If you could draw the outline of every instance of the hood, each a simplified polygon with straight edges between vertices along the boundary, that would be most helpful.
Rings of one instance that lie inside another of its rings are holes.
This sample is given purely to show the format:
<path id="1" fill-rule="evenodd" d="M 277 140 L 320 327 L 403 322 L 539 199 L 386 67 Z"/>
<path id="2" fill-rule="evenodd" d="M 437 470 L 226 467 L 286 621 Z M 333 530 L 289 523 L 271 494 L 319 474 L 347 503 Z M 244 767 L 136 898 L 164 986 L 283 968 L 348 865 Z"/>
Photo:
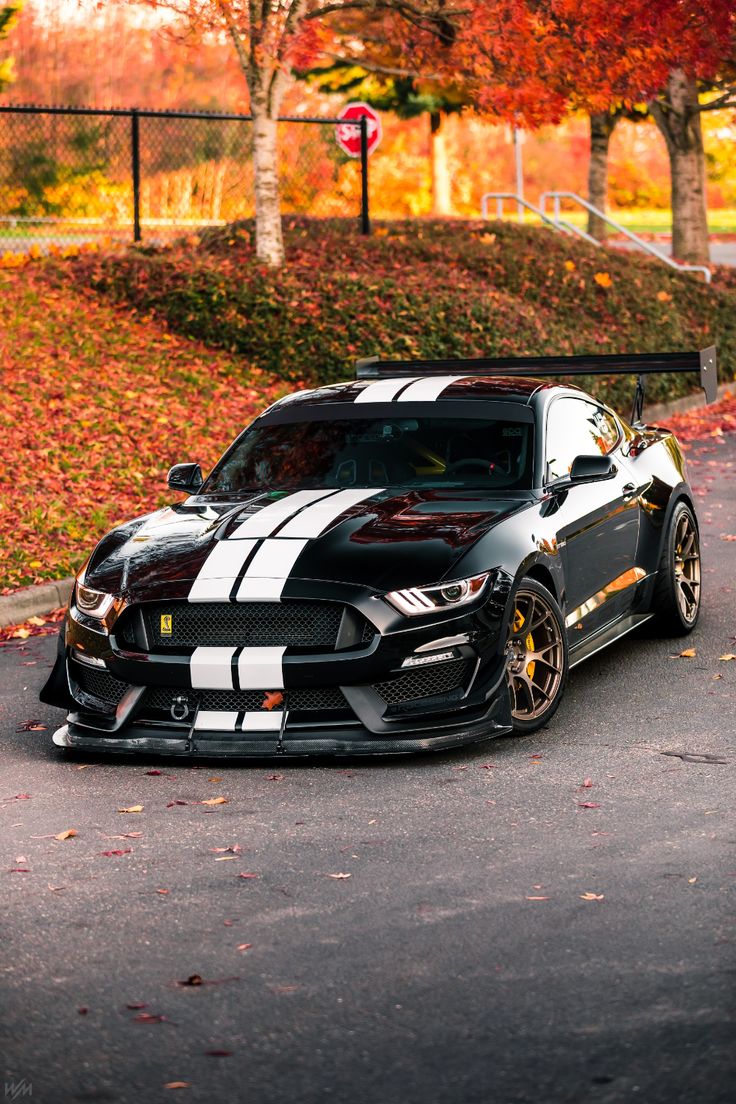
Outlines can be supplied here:
<path id="1" fill-rule="evenodd" d="M 260 494 L 236 503 L 208 502 L 202 497 L 157 512 L 107 535 L 91 557 L 86 576 L 88 585 L 139 600 L 189 598 L 201 600 L 227 600 L 238 580 L 249 580 L 237 597 L 280 597 L 281 590 L 274 594 L 273 580 L 299 580 L 322 581 L 365 587 L 377 592 L 434 582 L 452 576 L 454 566 L 481 536 L 529 503 L 528 497 L 490 497 L 482 491 L 446 489 L 392 491 L 351 488 L 347 490 Z"/>

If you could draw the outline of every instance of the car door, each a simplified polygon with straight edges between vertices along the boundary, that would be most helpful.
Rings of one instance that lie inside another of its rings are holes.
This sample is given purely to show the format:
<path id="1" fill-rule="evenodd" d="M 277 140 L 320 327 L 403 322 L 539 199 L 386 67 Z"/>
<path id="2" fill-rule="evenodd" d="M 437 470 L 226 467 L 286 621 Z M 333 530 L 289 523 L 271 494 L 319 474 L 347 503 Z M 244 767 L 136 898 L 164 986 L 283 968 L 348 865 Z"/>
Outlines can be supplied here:
<path id="1" fill-rule="evenodd" d="M 571 644 L 586 637 L 630 608 L 641 572 L 636 565 L 639 525 L 639 505 L 633 478 L 621 453 L 622 433 L 616 418 L 601 406 L 583 397 L 561 396 L 551 402 L 547 416 L 545 446 L 545 482 L 549 483 L 568 474 L 573 461 L 577 455 L 610 454 L 618 471 L 612 479 L 571 487 L 560 499 L 556 514 L 558 543 L 565 568 L 566 591 L 565 610 Z"/>

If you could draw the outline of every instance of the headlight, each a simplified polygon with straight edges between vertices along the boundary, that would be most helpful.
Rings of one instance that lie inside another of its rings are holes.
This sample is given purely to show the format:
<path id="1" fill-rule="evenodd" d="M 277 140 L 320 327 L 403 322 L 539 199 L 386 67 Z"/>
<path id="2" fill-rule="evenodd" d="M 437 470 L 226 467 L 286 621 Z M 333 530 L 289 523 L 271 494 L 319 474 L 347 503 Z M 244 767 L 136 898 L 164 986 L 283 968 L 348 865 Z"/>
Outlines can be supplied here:
<path id="1" fill-rule="evenodd" d="M 77 582 L 74 601 L 79 611 L 87 616 L 102 620 L 109 610 L 115 599 L 115 595 L 95 590 Z"/>
<path id="2" fill-rule="evenodd" d="M 424 614 L 434 610 L 462 605 L 477 598 L 483 590 L 488 578 L 488 572 L 465 579 L 424 587 L 418 587 L 390 592 L 384 597 L 397 609 L 408 616 Z"/>

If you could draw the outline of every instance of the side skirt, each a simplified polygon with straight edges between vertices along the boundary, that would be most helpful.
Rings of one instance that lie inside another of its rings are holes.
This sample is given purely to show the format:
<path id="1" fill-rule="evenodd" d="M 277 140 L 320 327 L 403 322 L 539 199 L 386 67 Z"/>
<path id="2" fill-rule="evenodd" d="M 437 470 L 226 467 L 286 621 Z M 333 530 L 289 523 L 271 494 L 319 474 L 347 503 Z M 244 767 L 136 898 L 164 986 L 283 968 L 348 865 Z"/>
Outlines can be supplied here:
<path id="1" fill-rule="evenodd" d="M 642 614 L 626 614 L 615 621 L 603 627 L 595 634 L 570 651 L 569 667 L 571 669 L 596 654 L 601 650 L 629 633 L 652 618 L 655 614 L 649 613 Z"/>

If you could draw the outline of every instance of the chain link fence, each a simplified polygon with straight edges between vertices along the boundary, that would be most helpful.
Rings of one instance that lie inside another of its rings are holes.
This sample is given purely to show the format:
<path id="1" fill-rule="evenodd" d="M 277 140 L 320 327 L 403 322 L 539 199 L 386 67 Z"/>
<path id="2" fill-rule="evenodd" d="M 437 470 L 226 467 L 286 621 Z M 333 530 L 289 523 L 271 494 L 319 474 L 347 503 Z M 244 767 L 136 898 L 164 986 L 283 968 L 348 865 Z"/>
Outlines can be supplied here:
<path id="1" fill-rule="evenodd" d="M 137 241 L 158 244 L 203 228 L 255 216 L 252 151 L 252 117 L 244 115 L 126 109 L 115 110 L 0 105 L 0 253 L 75 246 L 88 242 Z M 292 117 L 279 120 L 281 198 L 283 214 L 305 214 L 315 218 L 355 217 L 369 233 L 367 160 L 368 142 L 365 120 L 353 124 L 361 135 L 361 157 L 351 158 L 335 142 L 337 119 Z"/>

